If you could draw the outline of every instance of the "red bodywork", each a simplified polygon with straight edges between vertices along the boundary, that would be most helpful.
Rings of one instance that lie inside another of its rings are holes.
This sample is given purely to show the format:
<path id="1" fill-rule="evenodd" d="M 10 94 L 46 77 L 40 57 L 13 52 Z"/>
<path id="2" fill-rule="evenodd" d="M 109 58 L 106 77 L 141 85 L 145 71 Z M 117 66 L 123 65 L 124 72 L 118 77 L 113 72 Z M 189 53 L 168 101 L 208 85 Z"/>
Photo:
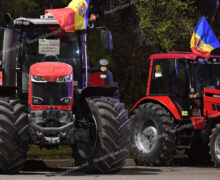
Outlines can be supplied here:
<path id="1" fill-rule="evenodd" d="M 145 102 L 158 102 L 162 105 L 166 107 L 172 114 L 176 119 L 181 119 L 181 117 L 178 111 L 178 110 L 172 101 L 168 96 L 147 96 L 149 97 L 145 97 L 138 101 L 135 105 L 131 110 L 133 111 L 136 107 Z"/>
<path id="2" fill-rule="evenodd" d="M 194 129 L 204 129 L 206 126 L 206 118 L 204 117 L 191 117 L 191 119 Z"/>
<path id="3" fill-rule="evenodd" d="M 206 89 L 205 87 L 203 96 L 204 104 L 204 116 L 213 118 L 219 116 L 220 116 L 220 90 L 212 89 Z"/>
<path id="4" fill-rule="evenodd" d="M 4 72 L 0 71 L 0 86 L 4 85 L 3 84 L 3 73 Z"/>
<path id="5" fill-rule="evenodd" d="M 89 86 L 104 86 L 105 84 L 105 79 L 100 78 L 100 74 L 101 76 L 102 72 L 93 72 L 95 73 L 91 73 L 90 76 Z"/>
<path id="6" fill-rule="evenodd" d="M 172 114 L 175 118 L 180 120 L 182 117 L 173 101 L 167 96 L 150 96 L 151 80 L 153 68 L 153 64 L 155 59 L 165 59 L 163 60 L 170 59 L 184 59 L 195 60 L 199 57 L 194 54 L 190 52 L 171 52 L 169 53 L 159 54 L 155 54 L 151 56 L 150 55 L 149 61 L 150 59 L 150 65 L 149 70 L 147 87 L 146 96 L 138 101 L 131 110 L 132 111 L 140 105 L 146 102 L 157 102 L 167 108 Z M 203 129 L 206 127 L 206 123 L 207 117 L 212 118 L 219 117 L 220 115 L 220 90 L 212 89 L 204 89 L 203 102 L 204 105 L 203 110 L 204 117 L 192 117 L 190 118 L 194 127 L 194 129 Z M 219 56 L 212 55 L 210 58 L 218 57 L 219 59 Z M 217 96 L 215 97 L 211 96 L 213 97 L 209 96 L 212 95 Z"/>
<path id="7" fill-rule="evenodd" d="M 151 55 L 149 59 L 151 60 L 156 59 L 186 59 L 195 60 L 199 57 L 191 52 L 170 52 L 168 53 L 164 53 Z M 220 57 L 220 56 L 212 55 L 211 54 L 210 58 L 219 57 Z"/>
<path id="8" fill-rule="evenodd" d="M 29 92 L 28 103 L 31 107 L 31 110 L 44 110 L 50 108 L 55 108 L 61 110 L 72 110 L 73 102 L 74 104 L 73 91 L 73 78 L 72 81 L 72 98 L 71 105 L 33 105 L 32 102 L 32 86 L 31 75 L 38 76 L 42 76 L 48 80 L 50 82 L 54 82 L 58 79 L 57 78 L 64 76 L 72 75 L 73 73 L 72 67 L 69 65 L 64 63 L 54 62 L 43 62 L 41 63 L 37 63 L 31 66 L 30 68 L 29 87 Z"/>

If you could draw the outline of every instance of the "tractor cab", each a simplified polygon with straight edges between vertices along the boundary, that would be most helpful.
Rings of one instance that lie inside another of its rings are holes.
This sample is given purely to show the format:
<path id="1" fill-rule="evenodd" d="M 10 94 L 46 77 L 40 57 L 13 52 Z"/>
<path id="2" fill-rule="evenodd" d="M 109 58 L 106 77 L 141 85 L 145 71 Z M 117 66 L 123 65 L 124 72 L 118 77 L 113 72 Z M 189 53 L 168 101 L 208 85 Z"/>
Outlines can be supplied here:
<path id="1" fill-rule="evenodd" d="M 102 86 L 107 85 L 109 81 L 108 70 L 108 61 L 102 65 L 103 59 L 100 65 L 105 67 L 91 68 L 87 53 L 87 33 L 93 30 L 97 30 L 101 32 L 101 40 L 104 50 L 112 50 L 112 36 L 110 31 L 105 27 L 100 27 L 87 30 L 67 32 L 61 29 L 56 19 L 48 13 L 40 17 L 39 19 L 35 18 L 24 18 L 22 17 L 9 22 L 9 27 L 1 30 L 4 34 L 4 48 L 1 55 L 3 55 L 2 59 L 4 72 L 2 76 L 3 81 L 2 85 L 6 87 L 15 87 L 14 90 L 8 89 L 8 95 L 14 94 L 16 90 L 21 98 L 26 99 L 28 98 L 28 89 L 29 85 L 28 81 L 29 77 L 29 71 L 32 64 L 43 62 L 58 62 L 65 63 L 73 67 L 74 71 L 74 89 L 82 89 L 89 86 Z M 114 86 L 114 84 L 109 84 L 109 86 Z M 15 82 L 17 78 L 18 82 Z M 16 61 L 16 63 L 11 63 Z"/>
<path id="2" fill-rule="evenodd" d="M 85 62 L 85 57 L 82 59 L 82 55 L 85 56 L 86 52 L 85 48 L 86 44 L 80 45 L 83 40 L 79 37 L 82 35 L 82 32 L 66 32 L 61 29 L 56 21 L 53 17 L 49 16 L 42 16 L 41 19 L 35 19 L 19 18 L 14 21 L 15 26 L 17 29 L 19 45 L 19 49 L 18 60 L 22 72 L 19 76 L 21 81 L 21 93 L 24 94 L 28 92 L 28 88 L 29 70 L 31 66 L 36 63 L 43 62 L 59 62 L 68 64 L 73 67 L 74 71 L 74 80 L 75 78 L 74 86 L 77 88 L 82 88 L 83 84 L 82 71 L 86 68 L 82 61 L 83 59 Z"/>
<path id="3" fill-rule="evenodd" d="M 151 65 L 148 84 L 147 95 L 148 97 L 157 99 L 159 98 L 168 97 L 173 103 L 175 110 L 171 108 L 174 115 L 177 119 L 190 119 L 194 121 L 194 128 L 199 129 L 205 128 L 207 118 L 215 116 L 218 114 L 217 105 L 220 102 L 218 98 L 220 94 L 220 57 L 213 56 L 209 59 L 198 57 L 193 54 L 189 53 L 184 53 L 172 52 L 168 54 L 158 54 L 150 56 L 150 61 Z M 171 107 L 168 103 L 167 107 L 168 109 Z M 214 104 L 210 102 L 215 102 Z"/>

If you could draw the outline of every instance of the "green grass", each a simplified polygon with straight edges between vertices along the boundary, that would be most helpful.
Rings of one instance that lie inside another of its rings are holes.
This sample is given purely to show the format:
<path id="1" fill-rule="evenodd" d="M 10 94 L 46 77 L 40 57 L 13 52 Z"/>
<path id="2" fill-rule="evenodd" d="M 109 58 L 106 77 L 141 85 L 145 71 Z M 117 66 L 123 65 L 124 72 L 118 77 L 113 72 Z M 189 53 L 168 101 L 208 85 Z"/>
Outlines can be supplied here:
<path id="1" fill-rule="evenodd" d="M 44 148 L 40 149 L 40 147 L 35 145 L 31 145 L 30 144 L 29 149 L 27 156 L 28 160 L 35 160 L 52 159 L 72 159 L 72 150 L 70 146 L 59 146 L 59 149 L 48 149 Z"/>
<path id="2" fill-rule="evenodd" d="M 72 150 L 70 146 L 59 146 L 59 149 L 48 149 L 44 148 L 40 149 L 40 147 L 35 145 L 31 145 L 30 144 L 29 149 L 27 156 L 28 160 L 37 160 L 54 159 L 72 159 Z M 177 150 L 177 153 L 174 158 L 181 159 L 187 158 L 188 157 L 184 152 L 186 151 L 182 150 Z M 133 158 L 132 152 L 129 157 L 130 159 L 134 159 Z"/>
<path id="3" fill-rule="evenodd" d="M 176 156 L 175 154 L 174 158 L 178 159 L 182 159 L 187 158 L 189 157 L 185 154 L 185 150 L 177 150 L 176 152 Z"/>

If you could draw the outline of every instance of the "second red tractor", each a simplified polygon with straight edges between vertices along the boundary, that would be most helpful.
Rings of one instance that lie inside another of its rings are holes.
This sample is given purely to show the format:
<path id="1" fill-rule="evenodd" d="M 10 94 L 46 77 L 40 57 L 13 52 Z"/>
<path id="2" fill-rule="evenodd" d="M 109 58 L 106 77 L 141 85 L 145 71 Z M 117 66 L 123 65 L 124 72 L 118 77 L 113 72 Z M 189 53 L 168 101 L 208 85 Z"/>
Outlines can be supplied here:
<path id="1" fill-rule="evenodd" d="M 208 59 L 200 57 L 188 52 L 172 52 L 167 54 L 156 54 L 151 56 L 148 62 L 149 70 L 146 97 L 139 100 L 132 110 L 133 114 L 131 118 L 132 120 L 132 143 L 133 153 L 137 164 L 154 166 L 157 165 L 167 165 L 173 158 L 177 149 L 184 149 L 187 154 L 194 160 L 205 161 L 212 159 L 216 167 L 220 167 L 220 56 L 212 56 Z"/>

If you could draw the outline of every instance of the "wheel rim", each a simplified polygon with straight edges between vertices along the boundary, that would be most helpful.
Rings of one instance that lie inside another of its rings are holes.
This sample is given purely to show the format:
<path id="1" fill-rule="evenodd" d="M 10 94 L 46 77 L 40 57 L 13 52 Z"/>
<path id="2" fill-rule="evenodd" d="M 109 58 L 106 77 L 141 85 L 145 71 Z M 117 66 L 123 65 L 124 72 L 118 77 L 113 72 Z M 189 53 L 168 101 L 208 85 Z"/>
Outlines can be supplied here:
<path id="1" fill-rule="evenodd" d="M 216 156 L 220 161 L 220 134 L 216 137 L 215 142 L 215 152 Z"/>
<path id="2" fill-rule="evenodd" d="M 141 127 L 142 130 L 138 130 L 137 133 L 137 137 L 136 141 L 137 147 L 140 148 L 138 149 L 144 153 L 149 153 L 153 151 L 156 146 L 158 139 L 158 132 L 156 128 L 152 125 L 147 124 L 149 125 L 144 125 L 142 129 Z"/>
<path id="3" fill-rule="evenodd" d="M 92 126 L 90 130 L 90 138 L 91 136 L 90 142 L 86 143 L 77 143 L 77 146 L 78 152 L 80 155 L 82 157 L 86 159 L 91 157 L 91 156 L 94 152 L 96 148 L 97 144 L 97 126 L 96 121 L 94 116 L 92 114 Z"/>

